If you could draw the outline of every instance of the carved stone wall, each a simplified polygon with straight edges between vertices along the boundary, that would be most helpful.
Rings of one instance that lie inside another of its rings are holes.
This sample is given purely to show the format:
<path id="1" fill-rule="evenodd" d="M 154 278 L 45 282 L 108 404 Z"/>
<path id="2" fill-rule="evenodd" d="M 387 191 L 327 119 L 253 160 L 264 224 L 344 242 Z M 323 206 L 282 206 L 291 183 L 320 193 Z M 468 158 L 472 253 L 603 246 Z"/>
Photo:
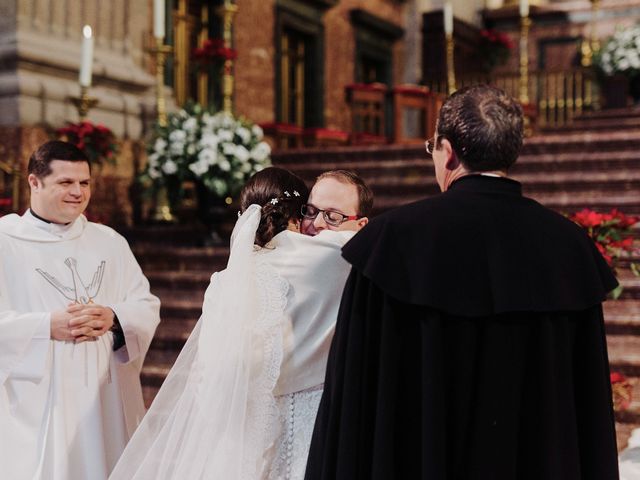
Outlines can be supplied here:
<path id="1" fill-rule="evenodd" d="M 77 120 L 77 113 L 68 98 L 79 93 L 77 80 L 80 56 L 82 26 L 87 23 L 93 28 L 95 40 L 92 95 L 101 101 L 90 114 L 90 120 L 106 123 L 119 137 L 138 138 L 144 131 L 142 120 L 145 105 L 152 104 L 151 88 L 153 79 L 146 69 L 144 49 L 149 29 L 149 8 L 146 2 L 130 2 L 125 0 L 0 0 L 0 9 L 3 25 L 0 40 L 0 109 L 0 125 L 26 125 L 45 124 L 57 126 L 68 120 Z"/>
<path id="2" fill-rule="evenodd" d="M 100 101 L 89 113 L 88 119 L 111 128 L 122 144 L 116 164 L 104 170 L 95 184 L 94 210 L 112 207 L 121 214 L 118 223 L 128 223 L 128 213 L 131 209 L 127 191 L 135 170 L 132 148 L 148 131 L 154 108 L 154 82 L 145 48 L 150 42 L 152 0 L 137 1 L 121 0 L 0 0 L 0 141 L 5 155 L 12 157 L 24 167 L 31 152 L 48 137 L 51 129 L 79 119 L 70 97 L 79 95 L 78 73 L 80 60 L 82 26 L 88 24 L 93 28 L 94 42 L 93 82 L 89 93 Z M 122 201 L 103 198 L 102 190 L 108 191 Z M 27 199 L 26 183 L 22 182 L 23 208 Z M 110 184 L 109 189 L 100 189 L 102 184 Z"/>

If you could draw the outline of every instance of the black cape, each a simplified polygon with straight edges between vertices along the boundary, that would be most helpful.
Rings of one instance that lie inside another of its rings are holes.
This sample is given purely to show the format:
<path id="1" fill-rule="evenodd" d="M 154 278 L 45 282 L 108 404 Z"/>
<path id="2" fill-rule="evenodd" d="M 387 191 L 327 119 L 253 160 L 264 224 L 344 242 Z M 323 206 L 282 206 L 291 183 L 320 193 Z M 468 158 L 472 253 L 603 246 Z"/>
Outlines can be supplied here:
<path id="1" fill-rule="evenodd" d="M 446 193 L 389 212 L 373 220 L 343 248 L 343 255 L 353 266 L 343 297 L 328 363 L 326 381 L 310 449 L 305 479 L 541 480 L 618 479 L 616 441 L 601 303 L 618 282 L 582 228 L 522 195 L 519 182 L 486 176 L 469 176 L 456 181 Z"/>

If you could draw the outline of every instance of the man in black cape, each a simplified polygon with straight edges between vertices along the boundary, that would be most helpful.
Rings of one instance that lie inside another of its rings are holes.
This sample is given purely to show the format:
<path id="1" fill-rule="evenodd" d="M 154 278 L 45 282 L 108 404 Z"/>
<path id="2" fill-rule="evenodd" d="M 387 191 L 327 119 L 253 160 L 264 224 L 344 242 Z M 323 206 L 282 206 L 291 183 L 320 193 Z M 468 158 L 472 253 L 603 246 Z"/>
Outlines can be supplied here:
<path id="1" fill-rule="evenodd" d="M 343 257 L 354 266 L 345 288 L 327 368 L 326 382 L 311 445 L 305 479 L 463 480 L 606 480 L 618 478 L 616 440 L 601 301 L 618 282 L 582 228 L 521 194 L 521 184 L 505 176 L 522 148 L 523 123 L 521 106 L 498 89 L 478 85 L 453 94 L 441 108 L 435 137 L 426 145 L 433 158 L 441 195 L 398 208 L 372 220 L 343 250 Z"/>

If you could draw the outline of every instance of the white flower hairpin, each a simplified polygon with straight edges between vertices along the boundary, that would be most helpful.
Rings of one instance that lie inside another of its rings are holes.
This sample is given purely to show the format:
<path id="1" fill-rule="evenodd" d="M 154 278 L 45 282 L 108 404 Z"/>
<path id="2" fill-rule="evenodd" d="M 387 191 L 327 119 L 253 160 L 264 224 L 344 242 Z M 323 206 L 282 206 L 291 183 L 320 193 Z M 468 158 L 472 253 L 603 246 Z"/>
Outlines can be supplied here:
<path id="1" fill-rule="evenodd" d="M 278 198 L 272 198 L 270 201 L 271 204 L 274 205 L 278 204 L 279 202 Z"/>

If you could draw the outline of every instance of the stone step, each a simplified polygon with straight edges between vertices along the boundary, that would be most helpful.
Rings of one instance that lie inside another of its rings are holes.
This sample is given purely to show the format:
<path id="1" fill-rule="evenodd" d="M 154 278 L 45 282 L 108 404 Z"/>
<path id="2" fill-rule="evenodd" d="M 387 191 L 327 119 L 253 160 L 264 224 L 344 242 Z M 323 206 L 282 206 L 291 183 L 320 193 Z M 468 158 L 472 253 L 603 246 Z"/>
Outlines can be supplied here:
<path id="1" fill-rule="evenodd" d="M 205 289 L 195 289 L 188 291 L 177 291 L 174 289 L 158 289 L 153 292 L 162 300 L 161 307 L 161 319 L 197 319 L 200 315 L 203 302 Z"/>
<path id="2" fill-rule="evenodd" d="M 196 224 L 162 223 L 163 224 L 142 225 L 129 228 L 125 228 L 118 231 L 131 243 L 141 246 L 147 244 L 171 246 L 179 245 L 182 246 L 201 246 L 206 234 L 205 228 L 201 225 Z"/>
<path id="3" fill-rule="evenodd" d="M 133 248 L 134 253 L 139 262 L 144 269 L 175 271 L 200 271 L 211 272 L 218 271 L 225 268 L 229 253 L 229 247 L 169 247 L 165 245 L 151 244 L 135 244 Z"/>
<path id="4" fill-rule="evenodd" d="M 556 132 L 539 135 L 526 139 L 523 148 L 522 154 L 526 155 L 537 154 L 544 154 L 560 152 L 566 153 L 571 152 L 592 152 L 596 151 L 601 152 L 637 149 L 640 144 L 640 130 L 614 131 L 585 130 L 574 132 Z"/>
<path id="5" fill-rule="evenodd" d="M 593 197 L 630 195 L 640 206 L 640 168 L 636 171 L 600 172 L 589 171 L 585 172 L 532 172 L 515 174 L 512 178 L 522 183 L 526 194 L 531 195 L 547 193 L 573 195 L 578 192 L 584 196 Z M 376 195 L 396 195 L 400 197 L 422 193 L 425 196 L 435 195 L 440 191 L 433 174 L 406 174 L 397 170 L 386 175 L 369 177 L 365 172 L 361 175 Z"/>
<path id="6" fill-rule="evenodd" d="M 152 291 L 165 290 L 170 289 L 175 297 L 179 298 L 185 291 L 190 293 L 195 290 L 199 292 L 204 292 L 209 283 L 211 276 L 213 272 L 200 270 L 194 271 L 175 271 L 153 270 L 146 270 L 145 274 L 151 285 Z"/>
<path id="7" fill-rule="evenodd" d="M 612 371 L 618 371 L 629 377 L 640 377 L 640 336 L 636 335 L 607 335 L 607 342 L 609 353 L 609 359 Z"/>
<path id="8" fill-rule="evenodd" d="M 596 130 L 601 131 L 605 130 L 612 131 L 617 131 L 631 129 L 640 129 L 640 117 L 634 116 L 623 118 L 613 118 L 583 117 L 579 117 L 575 119 L 569 124 L 562 126 L 546 126 L 541 129 L 540 133 L 561 133 L 590 130 Z"/>
<path id="9" fill-rule="evenodd" d="M 414 161 L 419 160 L 429 160 L 423 146 L 380 145 L 378 146 L 349 146 L 318 148 L 306 148 L 273 153 L 272 160 L 275 165 L 295 169 L 295 166 L 318 163 L 326 166 L 323 170 L 334 168 L 353 168 L 355 162 L 376 162 L 404 160 Z M 521 154 L 522 158 L 532 158 L 524 161 L 535 161 L 534 155 L 567 154 L 577 155 L 589 152 L 595 152 L 600 154 L 611 153 L 614 158 L 618 152 L 637 152 L 640 146 L 640 129 L 627 131 L 594 131 L 556 132 L 536 136 L 526 139 Z"/>
<path id="10" fill-rule="evenodd" d="M 640 336 L 640 301 L 632 299 L 619 299 L 605 301 L 603 310 L 607 335 L 633 335 Z"/>
<path id="11" fill-rule="evenodd" d="M 640 110 L 636 108 L 610 108 L 607 109 L 588 111 L 583 112 L 579 117 L 575 117 L 574 120 L 578 121 L 592 119 L 619 119 L 636 118 L 640 117 Z"/>
<path id="12" fill-rule="evenodd" d="M 519 158 L 512 170 L 512 174 L 521 174 L 527 172 L 539 172 L 543 174 L 553 172 L 573 172 L 577 174 L 589 171 L 614 174 L 620 169 L 640 171 L 640 157 L 635 150 L 614 151 L 608 149 L 604 151 L 529 154 L 523 153 Z M 322 172 L 335 169 L 346 169 L 355 171 L 363 177 L 375 177 L 388 174 L 402 172 L 408 176 L 433 176 L 433 165 L 431 159 L 421 150 L 416 151 L 408 150 L 404 158 L 364 159 L 342 159 L 336 162 L 330 155 L 316 157 L 311 161 L 303 162 L 286 162 L 279 160 L 274 161 L 276 165 L 294 171 L 304 179 L 312 182 Z"/>

